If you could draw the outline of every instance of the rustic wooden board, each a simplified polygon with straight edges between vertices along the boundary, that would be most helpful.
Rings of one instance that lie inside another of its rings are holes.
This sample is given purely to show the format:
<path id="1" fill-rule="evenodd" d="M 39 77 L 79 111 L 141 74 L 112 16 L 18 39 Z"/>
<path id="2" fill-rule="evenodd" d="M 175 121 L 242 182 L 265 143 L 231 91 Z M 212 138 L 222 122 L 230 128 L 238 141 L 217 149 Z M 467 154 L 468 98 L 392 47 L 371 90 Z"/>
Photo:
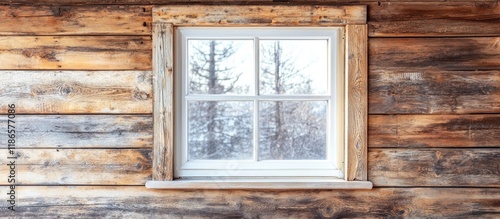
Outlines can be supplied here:
<path id="1" fill-rule="evenodd" d="M 497 2 L 485 3 L 470 2 L 456 3 L 445 2 L 441 3 L 393 3 L 385 2 L 378 5 L 372 5 L 369 9 L 369 36 L 376 37 L 441 36 L 500 36 L 500 3 Z"/>
<path id="2" fill-rule="evenodd" d="M 500 76 L 500 48 L 500 37 L 485 37 L 481 38 L 370 38 L 369 63 L 369 114 L 423 114 L 478 113 L 500 113 L 500 92 L 499 88 Z"/>
<path id="3" fill-rule="evenodd" d="M 378 147 L 481 147 L 500 147 L 500 114 L 485 114 L 481 115 L 395 115 L 391 116 L 387 115 L 373 115 L 369 117 L 369 147 L 373 148 Z"/>
<path id="4" fill-rule="evenodd" d="M 436 149 L 409 149 L 369 149 L 368 179 L 376 186 L 451 186 L 458 187 L 462 186 L 481 187 L 500 187 L 500 150 L 491 148 L 457 149 L 444 148 Z"/>
<path id="5" fill-rule="evenodd" d="M 8 4 L 6 3 L 15 4 L 54 5 L 149 5 L 156 4 L 163 5 L 168 4 L 191 3 L 191 4 L 196 3 L 215 4 L 213 3 L 224 4 L 238 4 L 261 3 L 272 3 L 274 0 L 10 0 L 7 2 L 1 2 L 0 4 Z M 342 0 L 333 0 L 336 1 L 344 1 Z M 349 0 L 347 1 L 353 1 Z"/>
<path id="6" fill-rule="evenodd" d="M 0 35 L 151 35 L 151 6 L 49 6 L 0 6 Z"/>
<path id="7" fill-rule="evenodd" d="M 144 36 L 0 36 L 0 69 L 14 69 L 18 70 L 31 69 L 68 69 L 75 70 L 79 69 L 86 70 L 130 70 L 134 69 L 151 70 L 151 41 L 150 37 Z"/>
<path id="8" fill-rule="evenodd" d="M 500 113 L 500 70 L 484 71 L 432 71 L 416 68 L 412 73 L 410 67 L 407 72 L 377 70 L 372 71 L 369 77 L 369 112 L 372 114 L 448 114 L 481 113 Z"/>
<path id="9" fill-rule="evenodd" d="M 153 7 L 153 22 L 160 22 L 169 23 L 175 25 L 182 25 L 189 26 L 194 25 L 211 26 L 215 25 L 254 26 L 325 26 L 351 24 L 366 24 L 367 9 L 365 5 L 353 6 L 287 6 L 276 5 L 260 6 L 226 5 L 169 5 L 171 6 Z"/>
<path id="10" fill-rule="evenodd" d="M 151 155 L 152 149 L 43 149 L 17 149 L 16 170 L 16 183 L 20 184 L 53 185 L 69 184 L 102 185 L 144 185 L 147 180 L 151 180 L 151 164 L 152 160 Z M 0 151 L 0 173 L 6 173 L 6 180 L 1 182 L 1 185 L 6 185 L 7 181 L 7 177 L 10 170 L 8 164 L 13 159 L 5 159 L 9 156 L 7 148 Z"/>
<path id="11" fill-rule="evenodd" d="M 174 88 L 173 71 L 173 25 L 165 23 L 155 23 L 153 27 L 153 68 L 154 76 L 153 84 L 154 96 L 153 109 L 154 127 L 153 146 L 154 150 L 153 169 L 153 179 L 162 181 L 165 180 L 173 180 L 174 146 L 173 139 L 174 124 L 173 105 L 173 92 Z"/>
<path id="12" fill-rule="evenodd" d="M 368 45 L 367 32 L 367 25 L 347 25 L 346 30 L 346 82 L 347 114 L 346 119 L 346 128 L 347 132 L 346 137 L 347 146 L 345 159 L 346 169 L 346 180 L 353 181 L 353 180 L 362 181 L 367 181 L 367 128 L 368 124 L 367 120 L 368 104 L 367 96 L 368 80 L 367 63 L 368 59 L 367 54 Z"/>
<path id="13" fill-rule="evenodd" d="M 150 71 L 0 71 L 0 93 L 0 114 L 7 114 L 8 104 L 16 104 L 16 113 L 59 114 L 84 113 L 152 113 L 152 75 Z"/>
<path id="14" fill-rule="evenodd" d="M 15 119 L 16 148 L 152 148 L 152 116 L 108 115 L 18 115 Z M 0 137 L 0 142 L 7 142 L 8 135 L 3 133 Z M 7 124 L 7 116 L 0 116 L 0 124 Z M 7 144 L 0 144 L 0 150 L 7 148 Z"/>
<path id="15" fill-rule="evenodd" d="M 369 68 L 376 73 L 381 72 L 417 72 L 433 70 L 452 71 L 469 71 L 492 70 L 500 70 L 500 37 L 468 37 L 466 38 L 370 38 L 369 43 Z"/>
<path id="16" fill-rule="evenodd" d="M 114 5 L 159 5 L 178 4 L 182 3 L 189 4 L 226 4 L 237 5 L 260 4 L 285 4 L 324 4 L 339 3 L 343 5 L 348 4 L 362 4 L 382 2 L 407 2 L 410 0 L 287 0 L 289 1 L 283 0 L 9 0 L 4 2 L 0 2 L 0 4 L 18 4 L 41 5 Z M 417 0 L 420 2 L 442 2 L 445 0 Z M 470 2 L 470 0 L 446 0 L 450 2 Z M 475 2 L 494 2 L 498 0 L 475 0 Z"/>
<path id="17" fill-rule="evenodd" d="M 370 190 L 325 190 L 313 192 L 309 191 L 238 191 L 176 190 L 153 190 L 138 186 L 105 187 L 101 186 L 18 186 L 16 192 L 16 213 L 5 210 L 8 203 L 4 201 L 0 202 L 3 211 L 2 215 L 6 217 L 13 216 L 27 218 L 57 218 L 58 216 L 66 218 L 496 218 L 500 213 L 500 208 L 498 204 L 500 197 L 500 189 L 488 188 L 463 188 L 459 189 L 445 188 L 382 188 Z M 0 187 L 1 195 L 9 192 L 8 187 Z"/>

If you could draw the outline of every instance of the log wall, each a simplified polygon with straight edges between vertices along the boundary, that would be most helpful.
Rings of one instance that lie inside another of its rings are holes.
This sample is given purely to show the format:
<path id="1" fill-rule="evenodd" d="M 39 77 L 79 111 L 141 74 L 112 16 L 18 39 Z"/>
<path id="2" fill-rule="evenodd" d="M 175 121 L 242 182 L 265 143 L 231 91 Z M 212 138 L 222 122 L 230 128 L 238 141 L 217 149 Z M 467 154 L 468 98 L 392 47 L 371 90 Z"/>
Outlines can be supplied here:
<path id="1" fill-rule="evenodd" d="M 7 211 L 7 202 L 0 201 L 0 217 L 85 218 L 179 218 L 183 217 L 242 218 L 342 218 L 346 217 L 393 218 L 500 218 L 500 3 L 493 1 L 472 2 L 459 0 L 446 2 L 426 0 L 420 2 L 328 0 L 314 1 L 292 0 L 290 4 L 367 4 L 369 30 L 369 86 L 368 179 L 375 184 L 373 190 L 261 191 L 232 190 L 228 191 L 205 190 L 149 190 L 144 187 L 145 181 L 152 179 L 152 139 L 153 133 L 151 64 L 152 6 L 165 3 L 178 4 L 193 1 L 131 0 L 39 0 L 8 0 L 0 4 L 0 131 L 6 133 L 7 104 L 16 103 L 18 137 L 18 178 L 16 212 Z M 8 192 L 6 135 L 0 133 L 0 199 L 4 200 Z M 279 4 L 268 0 L 246 1 L 210 1 L 196 1 L 207 4 Z"/>

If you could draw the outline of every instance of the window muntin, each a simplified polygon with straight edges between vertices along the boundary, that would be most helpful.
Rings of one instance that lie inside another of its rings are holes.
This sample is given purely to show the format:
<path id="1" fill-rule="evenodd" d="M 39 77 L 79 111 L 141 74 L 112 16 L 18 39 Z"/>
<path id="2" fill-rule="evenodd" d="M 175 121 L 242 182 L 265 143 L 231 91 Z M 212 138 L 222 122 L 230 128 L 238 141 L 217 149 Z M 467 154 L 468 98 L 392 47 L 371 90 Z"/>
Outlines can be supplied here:
<path id="1" fill-rule="evenodd" d="M 176 154 L 175 177 L 208 176 L 332 176 L 342 178 L 343 138 L 343 107 L 340 103 L 343 98 L 343 86 L 336 86 L 343 81 L 343 53 L 342 40 L 343 28 L 216 28 L 191 27 L 176 29 L 176 58 L 176 82 L 176 104 L 176 131 Z M 285 75 L 290 82 L 277 87 L 276 73 L 270 74 L 272 67 L 278 67 L 294 74 Z M 216 69 L 221 82 L 216 84 L 207 77 L 207 69 Z M 283 107 L 291 112 L 280 112 L 280 118 L 287 121 L 276 122 L 276 111 Z M 195 60 L 209 60 L 222 59 L 217 64 L 195 63 Z M 280 51 L 284 61 L 277 65 L 275 52 Z M 224 151 L 227 145 L 237 149 L 240 153 Z M 287 135 L 280 137 L 276 123 Z M 299 142 L 297 147 L 290 147 L 290 142 Z M 282 149 L 276 151 L 276 138 Z M 307 63 L 307 56 L 312 56 L 313 63 Z M 201 52 L 200 46 L 208 48 Z M 199 73 L 203 68 L 206 74 Z M 233 53 L 229 57 L 226 53 Z M 293 70 L 289 68 L 301 68 Z"/>

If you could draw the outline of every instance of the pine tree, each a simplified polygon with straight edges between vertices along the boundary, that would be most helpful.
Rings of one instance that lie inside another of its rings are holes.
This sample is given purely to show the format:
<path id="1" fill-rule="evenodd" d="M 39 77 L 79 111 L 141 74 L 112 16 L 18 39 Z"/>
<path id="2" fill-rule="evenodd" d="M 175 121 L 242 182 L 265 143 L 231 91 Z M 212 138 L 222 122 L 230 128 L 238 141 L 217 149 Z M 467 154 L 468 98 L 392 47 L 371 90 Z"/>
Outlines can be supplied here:
<path id="1" fill-rule="evenodd" d="M 282 160 L 287 159 L 324 159 L 326 152 L 326 103 L 309 101 L 267 101 L 261 104 L 260 141 L 260 157 L 263 159 Z M 273 41 L 263 44 L 261 62 L 261 89 L 264 93 L 273 94 L 311 94 L 311 81 L 303 77 L 302 70 L 295 63 L 295 57 L 288 55 L 279 41 Z"/>
<path id="2" fill-rule="evenodd" d="M 251 115 L 251 111 L 248 112 L 249 107 L 237 106 L 244 104 L 238 102 L 234 103 L 211 101 L 191 101 L 189 108 L 189 131 L 189 140 L 190 156 L 196 159 L 236 159 L 240 158 L 251 151 Z M 234 44 L 222 41 L 201 41 L 190 47 L 192 50 L 190 60 L 190 69 L 189 92 L 197 94 L 224 94 L 241 92 L 241 88 L 235 88 L 235 84 L 243 73 L 234 71 L 234 66 L 228 66 L 228 59 L 236 52 Z M 247 110 L 240 110 L 246 108 Z"/>

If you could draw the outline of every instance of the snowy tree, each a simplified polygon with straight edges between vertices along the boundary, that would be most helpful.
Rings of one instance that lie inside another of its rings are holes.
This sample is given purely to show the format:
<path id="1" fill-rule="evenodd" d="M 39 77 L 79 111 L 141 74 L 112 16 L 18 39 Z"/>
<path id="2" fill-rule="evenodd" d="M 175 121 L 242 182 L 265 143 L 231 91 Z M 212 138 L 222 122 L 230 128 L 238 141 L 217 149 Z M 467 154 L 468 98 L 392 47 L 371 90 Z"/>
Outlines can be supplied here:
<path id="1" fill-rule="evenodd" d="M 239 159 L 251 157 L 252 147 L 252 119 L 251 102 L 235 101 L 190 101 L 189 108 L 189 140 L 188 144 L 190 157 L 196 159 Z M 242 73 L 236 71 L 234 66 L 228 61 L 235 53 L 237 46 L 229 41 L 192 41 L 189 63 L 189 92 L 196 94 L 217 94 L 240 93 L 249 88 L 235 87 Z"/>
<path id="2" fill-rule="evenodd" d="M 309 101 L 283 100 L 277 101 L 259 100 L 259 159 L 274 160 L 326 159 L 326 129 L 327 101 Z M 253 121 L 254 117 L 252 101 L 222 101 L 190 100 L 188 106 L 188 145 L 190 159 L 251 159 L 253 155 Z M 247 58 L 249 53 L 238 54 L 238 46 L 235 41 L 225 40 L 196 40 L 190 42 L 189 51 L 189 94 L 203 95 L 248 94 L 251 86 L 242 86 L 243 71 L 236 60 Z M 267 95 L 309 95 L 315 92 L 310 75 L 304 74 L 306 66 L 297 62 L 298 57 L 296 51 L 292 51 L 278 40 L 260 40 L 260 69 L 259 84 L 260 94 Z"/>
<path id="3" fill-rule="evenodd" d="M 326 102 L 322 101 L 264 101 L 260 106 L 260 155 L 261 159 L 283 160 L 306 159 L 325 159 L 326 151 Z M 292 55 L 286 51 L 279 41 L 269 41 L 267 42 L 261 42 L 262 46 L 261 61 L 261 78 L 260 85 L 263 92 L 269 94 L 312 94 L 311 80 L 304 76 L 302 70 L 304 66 L 297 66 L 295 60 L 297 57 Z"/>
<path id="4" fill-rule="evenodd" d="M 251 102 L 237 101 L 190 101 L 188 106 L 189 112 L 189 140 L 188 144 L 190 157 L 194 159 L 238 159 L 251 157 L 252 147 L 252 119 Z M 244 88 L 235 86 L 243 72 L 236 72 L 234 64 L 238 63 L 230 63 L 230 58 L 235 54 L 237 47 L 230 41 L 201 40 L 191 42 L 190 50 L 189 92 L 193 94 L 224 94 L 245 92 Z"/>

